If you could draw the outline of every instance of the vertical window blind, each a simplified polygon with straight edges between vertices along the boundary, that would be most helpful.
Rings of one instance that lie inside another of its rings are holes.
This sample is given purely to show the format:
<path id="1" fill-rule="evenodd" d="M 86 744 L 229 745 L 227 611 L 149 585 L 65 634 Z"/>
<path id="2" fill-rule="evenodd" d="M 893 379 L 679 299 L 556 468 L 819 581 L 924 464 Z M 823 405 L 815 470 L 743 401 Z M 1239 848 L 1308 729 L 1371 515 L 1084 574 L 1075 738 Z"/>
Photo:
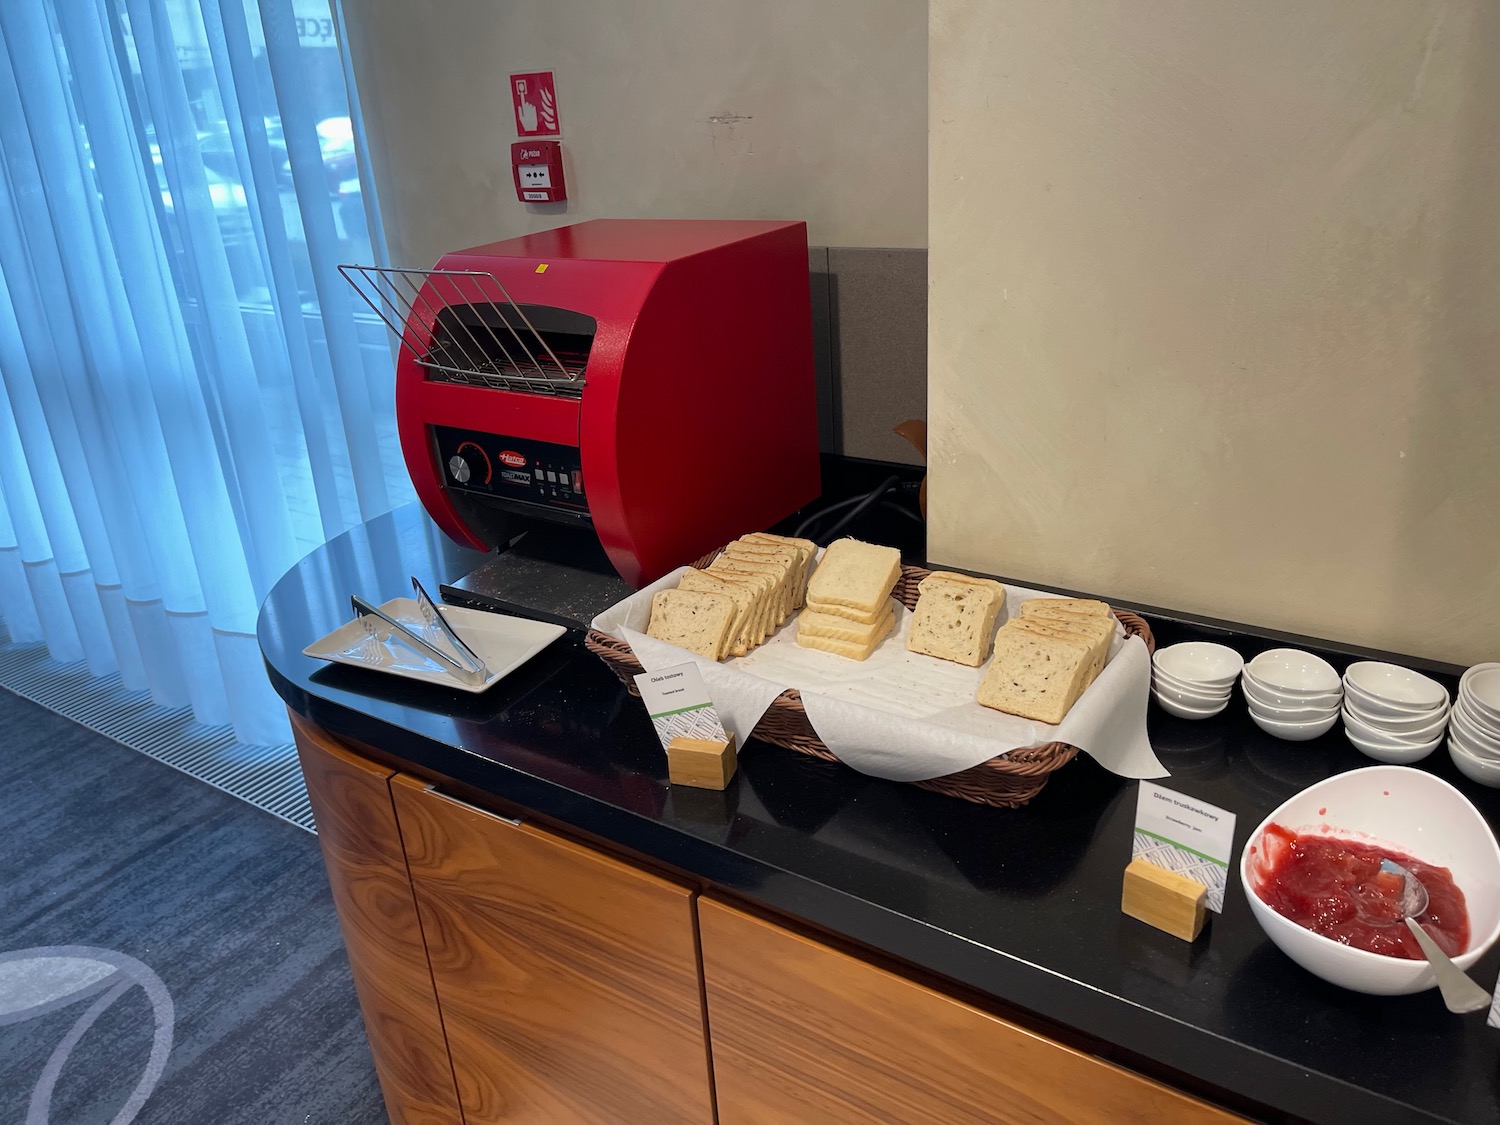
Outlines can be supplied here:
<path id="1" fill-rule="evenodd" d="M 383 262 L 378 213 L 364 157 L 358 106 L 341 42 L 338 9 L 324 0 L 32 0 L 0 4 L 0 607 L 12 641 L 44 643 L 58 661 L 80 661 L 167 706 L 189 705 L 204 724 L 230 724 L 246 743 L 284 741 L 286 721 L 264 673 L 254 635 L 257 608 L 271 584 L 311 547 L 411 497 L 394 430 L 392 340 L 336 272 L 340 261 Z"/>

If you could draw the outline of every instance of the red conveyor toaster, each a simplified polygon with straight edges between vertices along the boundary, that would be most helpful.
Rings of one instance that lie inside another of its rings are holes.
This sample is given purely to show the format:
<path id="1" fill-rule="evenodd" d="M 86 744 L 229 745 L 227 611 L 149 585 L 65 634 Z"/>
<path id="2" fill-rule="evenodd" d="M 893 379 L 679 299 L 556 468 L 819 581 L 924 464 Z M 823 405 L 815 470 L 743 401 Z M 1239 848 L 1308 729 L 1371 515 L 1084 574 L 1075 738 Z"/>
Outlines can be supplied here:
<path id="1" fill-rule="evenodd" d="M 396 413 L 401 445 L 417 494 L 438 526 L 462 545 L 487 551 L 538 520 L 592 531 L 622 579 L 638 587 L 750 530 L 766 528 L 819 495 L 819 461 L 806 228 L 800 221 L 596 220 L 445 254 L 432 270 L 342 266 L 344 275 L 401 339 L 396 376 Z"/>

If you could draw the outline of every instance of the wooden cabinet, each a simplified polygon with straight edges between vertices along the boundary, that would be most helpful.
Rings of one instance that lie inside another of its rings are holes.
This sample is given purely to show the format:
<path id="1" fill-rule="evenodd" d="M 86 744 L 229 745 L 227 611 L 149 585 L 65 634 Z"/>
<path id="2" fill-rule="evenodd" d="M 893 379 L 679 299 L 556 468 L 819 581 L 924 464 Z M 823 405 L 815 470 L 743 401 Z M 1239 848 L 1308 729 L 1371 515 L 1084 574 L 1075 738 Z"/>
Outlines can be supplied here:
<path id="1" fill-rule="evenodd" d="M 1227 1123 L 1241 1119 L 1146 1078 L 1022 1028 L 913 981 L 704 896 L 699 901 L 702 959 L 712 1045 L 719 1125 L 839 1122 L 843 1125 L 977 1125 L 1064 1122 L 1092 1125 Z"/>
<path id="2" fill-rule="evenodd" d="M 1226 1123 L 1241 1120 L 1179 1091 L 1057 1042 L 910 979 L 556 834 L 467 805 L 414 778 L 370 763 L 294 716 L 294 728 L 375 1061 L 394 1125 L 977 1125 Z"/>
<path id="3" fill-rule="evenodd" d="M 393 1125 L 458 1125 L 462 1121 L 446 1043 L 388 783 L 393 772 L 357 756 L 294 714 L 293 728 L 360 1005 L 386 1105 Z"/>
<path id="4" fill-rule="evenodd" d="M 391 784 L 466 1123 L 711 1125 L 713 1113 L 695 939 L 694 891 L 528 824 L 517 823 L 457 801 L 412 778 L 399 774 Z"/>

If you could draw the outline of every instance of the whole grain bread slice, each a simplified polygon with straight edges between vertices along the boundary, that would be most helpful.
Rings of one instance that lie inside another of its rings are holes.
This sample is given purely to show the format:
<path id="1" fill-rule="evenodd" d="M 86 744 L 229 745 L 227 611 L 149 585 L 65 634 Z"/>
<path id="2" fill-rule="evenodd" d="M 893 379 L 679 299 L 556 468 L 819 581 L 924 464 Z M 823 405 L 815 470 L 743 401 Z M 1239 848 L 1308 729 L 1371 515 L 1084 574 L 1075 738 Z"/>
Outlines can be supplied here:
<path id="1" fill-rule="evenodd" d="M 723 594 L 677 589 L 660 590 L 653 596 L 651 616 L 647 631 L 648 635 L 671 643 L 714 661 L 722 660 L 736 610 L 734 600 Z"/>
<path id="2" fill-rule="evenodd" d="M 1068 638 L 1033 634 L 1007 625 L 996 634 L 994 656 L 979 686 L 976 700 L 983 706 L 1053 725 L 1060 723 L 1086 687 L 1090 652 L 1087 644 Z"/>

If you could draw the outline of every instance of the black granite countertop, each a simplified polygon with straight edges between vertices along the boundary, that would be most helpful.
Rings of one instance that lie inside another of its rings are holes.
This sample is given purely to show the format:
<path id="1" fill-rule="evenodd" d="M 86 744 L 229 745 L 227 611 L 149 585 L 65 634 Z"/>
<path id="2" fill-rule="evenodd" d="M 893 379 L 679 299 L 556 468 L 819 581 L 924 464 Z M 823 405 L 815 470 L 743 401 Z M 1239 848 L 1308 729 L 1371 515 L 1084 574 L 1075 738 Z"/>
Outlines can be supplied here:
<path id="1" fill-rule="evenodd" d="M 1500 1031 L 1445 1011 L 1436 992 L 1401 998 L 1366 997 L 1326 984 L 1292 963 L 1264 938 L 1233 875 L 1225 906 L 1196 943 L 1186 944 L 1120 914 L 1120 883 L 1129 856 L 1136 787 L 1081 757 L 1057 773 L 1034 802 L 1016 811 L 976 806 L 753 742 L 742 751 L 740 773 L 725 794 L 668 787 L 663 755 L 643 708 L 573 635 L 487 693 L 474 696 L 315 661 L 300 650 L 347 619 L 350 591 L 376 602 L 408 594 L 411 574 L 433 589 L 484 561 L 450 543 L 415 504 L 345 534 L 309 556 L 277 584 L 263 607 L 258 634 L 273 684 L 292 709 L 338 735 L 372 744 L 413 764 L 648 856 L 961 984 L 1283 1115 L 1330 1122 L 1500 1121 Z M 1162 783 L 1238 813 L 1237 849 L 1260 819 L 1292 793 L 1328 775 L 1370 764 L 1337 731 L 1307 744 L 1275 741 L 1250 724 L 1237 695 L 1228 712 L 1207 722 L 1184 722 L 1151 708 L 1151 738 L 1172 777 Z M 1496 824 L 1500 795 L 1464 779 L 1441 750 L 1422 764 L 1459 787 Z M 1217 632 L 1152 617 L 1159 644 Z M 1500 971 L 1500 950 L 1494 950 L 1471 973 L 1488 988 Z M 1273 643 L 1236 633 L 1227 640 L 1249 654 Z"/>

